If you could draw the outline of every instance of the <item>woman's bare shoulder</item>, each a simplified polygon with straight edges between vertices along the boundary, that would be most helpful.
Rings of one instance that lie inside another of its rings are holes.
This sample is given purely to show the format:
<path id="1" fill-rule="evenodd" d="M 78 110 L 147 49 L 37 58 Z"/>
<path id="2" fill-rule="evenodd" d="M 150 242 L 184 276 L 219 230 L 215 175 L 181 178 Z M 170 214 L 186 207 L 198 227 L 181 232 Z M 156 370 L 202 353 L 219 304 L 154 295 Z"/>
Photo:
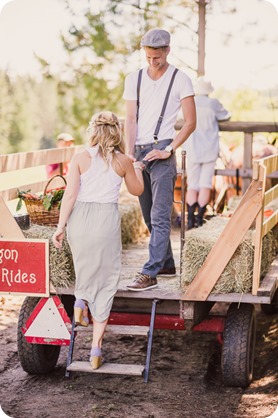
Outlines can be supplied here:
<path id="1" fill-rule="evenodd" d="M 85 158 L 90 158 L 90 154 L 89 154 L 88 150 L 84 149 L 75 154 L 72 158 L 72 160 L 77 161 L 77 162 Z"/>
<path id="2" fill-rule="evenodd" d="M 132 163 L 131 159 L 126 155 L 119 152 L 119 153 L 116 154 L 117 158 L 122 165 L 126 167 Z"/>

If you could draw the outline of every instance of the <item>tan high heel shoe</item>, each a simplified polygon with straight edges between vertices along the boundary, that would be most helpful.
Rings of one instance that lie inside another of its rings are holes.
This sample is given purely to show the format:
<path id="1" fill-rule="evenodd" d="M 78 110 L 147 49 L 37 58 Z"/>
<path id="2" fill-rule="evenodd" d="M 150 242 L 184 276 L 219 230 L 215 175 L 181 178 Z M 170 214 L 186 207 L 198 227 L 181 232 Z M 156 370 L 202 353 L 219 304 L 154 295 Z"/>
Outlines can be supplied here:
<path id="1" fill-rule="evenodd" d="M 90 359 L 90 363 L 93 370 L 95 370 L 102 366 L 102 360 L 101 356 L 91 356 Z"/>
<path id="2" fill-rule="evenodd" d="M 75 307 L 74 310 L 74 312 L 75 324 L 78 325 L 86 327 L 89 325 L 89 321 L 88 317 L 83 317 L 83 309 L 79 307 Z"/>
<path id="3" fill-rule="evenodd" d="M 84 316 L 84 310 L 86 307 L 84 300 L 80 299 L 76 299 L 74 306 L 74 315 L 75 323 L 78 327 L 78 325 L 86 327 L 89 325 L 89 320 L 88 316 Z"/>
<path id="4" fill-rule="evenodd" d="M 102 353 L 100 348 L 98 347 L 92 347 L 90 354 L 90 363 L 93 370 L 95 370 L 102 366 Z"/>

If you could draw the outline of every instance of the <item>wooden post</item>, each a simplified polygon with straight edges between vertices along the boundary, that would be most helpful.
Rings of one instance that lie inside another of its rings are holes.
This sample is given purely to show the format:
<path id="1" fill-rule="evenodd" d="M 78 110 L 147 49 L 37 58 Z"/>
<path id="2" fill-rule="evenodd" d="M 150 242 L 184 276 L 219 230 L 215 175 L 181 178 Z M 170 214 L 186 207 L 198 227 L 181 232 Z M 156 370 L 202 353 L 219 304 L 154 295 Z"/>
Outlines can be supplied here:
<path id="1" fill-rule="evenodd" d="M 186 151 L 183 150 L 181 154 L 182 154 L 182 168 L 181 177 L 182 175 L 181 182 L 181 232 L 180 253 L 180 277 L 182 273 L 182 268 L 183 263 L 182 262 L 182 258 L 183 250 L 185 242 L 185 221 L 186 201 Z"/>
<path id="2" fill-rule="evenodd" d="M 252 169 L 252 149 L 253 137 L 253 133 L 244 133 L 244 142 L 243 163 L 243 170 L 248 169 Z M 248 188 L 251 181 L 249 178 L 244 177 L 242 180 L 242 194 L 244 194 Z"/>
<path id="3" fill-rule="evenodd" d="M 199 17 L 198 34 L 198 62 L 197 75 L 202 77 L 205 73 L 205 22 L 206 4 L 206 0 L 199 0 L 198 3 L 198 13 Z"/>
<path id="4" fill-rule="evenodd" d="M 252 291 L 252 295 L 256 295 L 259 287 L 260 279 L 261 264 L 262 250 L 262 230 L 264 210 L 264 199 L 262 199 L 262 204 L 261 209 L 256 218 L 255 231 L 255 238 L 254 243 L 255 247 L 254 256 L 253 274 Z M 258 169 L 259 175 L 259 179 L 262 183 L 262 188 L 261 192 L 263 197 L 265 192 L 266 172 L 266 167 L 260 164 Z"/>

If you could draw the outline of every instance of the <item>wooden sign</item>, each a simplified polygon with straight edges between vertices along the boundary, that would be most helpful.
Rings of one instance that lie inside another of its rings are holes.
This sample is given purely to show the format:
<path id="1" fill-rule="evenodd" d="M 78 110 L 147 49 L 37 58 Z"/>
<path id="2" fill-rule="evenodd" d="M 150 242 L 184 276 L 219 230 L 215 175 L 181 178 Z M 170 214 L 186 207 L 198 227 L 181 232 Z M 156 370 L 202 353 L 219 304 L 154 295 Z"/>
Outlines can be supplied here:
<path id="1" fill-rule="evenodd" d="M 49 296 L 49 242 L 45 239 L 35 239 L 13 240 L 0 239 L 0 293 L 18 294 L 32 296 Z"/>

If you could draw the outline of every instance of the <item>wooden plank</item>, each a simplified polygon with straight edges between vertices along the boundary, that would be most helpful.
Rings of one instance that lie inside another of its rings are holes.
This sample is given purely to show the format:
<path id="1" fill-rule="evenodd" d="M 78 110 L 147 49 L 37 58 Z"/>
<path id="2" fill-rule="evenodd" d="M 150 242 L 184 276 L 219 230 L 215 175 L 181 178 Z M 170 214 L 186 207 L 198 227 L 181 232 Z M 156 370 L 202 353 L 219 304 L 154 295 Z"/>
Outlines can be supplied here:
<path id="1" fill-rule="evenodd" d="M 275 186 L 265 192 L 264 203 L 265 207 L 266 206 L 275 199 L 278 198 L 278 184 L 275 185 Z"/>
<path id="2" fill-rule="evenodd" d="M 203 265 L 200 269 L 192 282 L 182 297 L 182 300 L 192 301 L 197 300 L 202 301 L 206 300 L 221 274 L 250 227 L 255 217 L 261 209 L 262 203 L 262 181 L 253 181 L 245 194 L 241 200 L 233 215 L 222 232 L 219 238 L 208 255 Z"/>
<path id="3" fill-rule="evenodd" d="M 268 296 L 272 298 L 275 292 L 278 287 L 278 255 L 274 260 L 269 268 L 267 273 L 262 281 L 262 282 L 257 292 L 257 296 Z"/>
<path id="4" fill-rule="evenodd" d="M 214 302 L 186 302 L 182 301 L 181 304 L 181 310 L 183 319 L 190 320 L 192 320 L 192 325 L 194 325 L 198 324 L 205 319 L 206 319 L 210 311 L 214 304 Z"/>
<path id="5" fill-rule="evenodd" d="M 262 232 L 262 236 L 264 236 L 277 224 L 278 220 L 278 208 L 276 211 L 263 222 Z"/>
<path id="6" fill-rule="evenodd" d="M 57 149 L 51 149 L 41 150 L 23 153 L 5 154 L 0 156 L 0 171 L 1 173 L 23 169 L 33 167 L 66 161 L 69 161 L 73 155 L 80 151 L 83 147 L 82 145 L 80 146 L 75 146 Z"/>
<path id="7" fill-rule="evenodd" d="M 120 307 L 120 312 L 150 313 L 152 297 L 146 296 L 146 292 L 132 292 L 127 290 L 123 290 L 119 293 L 116 293 L 113 306 L 115 312 L 119 311 L 118 309 L 118 302 Z M 230 303 L 234 302 L 258 304 L 263 303 L 267 304 L 271 302 L 269 296 L 254 296 L 250 293 L 226 293 L 222 294 L 212 293 L 208 297 L 206 301 Z M 175 292 L 165 294 L 158 285 L 156 292 L 156 298 L 160 300 L 160 302 L 157 306 L 157 313 L 162 314 L 179 314 L 179 304 L 182 299 L 184 293 L 177 289 Z M 58 294 L 69 295 L 74 295 L 74 287 L 68 288 L 57 288 L 56 291 Z M 179 280 L 179 278 L 174 278 L 175 280 Z"/>
<path id="8" fill-rule="evenodd" d="M 241 121 L 222 121 L 224 122 L 219 122 L 219 127 L 220 131 L 231 132 L 258 132 L 262 133 L 265 132 L 277 132 L 277 124 L 274 122 L 255 122 L 247 121 L 249 122 Z M 180 119 L 176 122 L 175 127 L 175 129 L 180 130 L 182 127 L 184 123 L 184 119 Z"/>
<path id="9" fill-rule="evenodd" d="M 136 335 L 147 336 L 149 331 L 149 327 L 147 326 L 135 326 L 115 325 L 107 325 L 106 330 L 106 332 L 113 334 L 126 335 Z"/>
<path id="10" fill-rule="evenodd" d="M 264 165 L 259 165 L 259 179 L 262 183 L 262 191 L 261 189 L 262 197 L 262 205 L 260 210 L 256 218 L 255 233 L 255 243 L 254 241 L 255 246 L 254 257 L 253 268 L 252 291 L 252 295 L 256 295 L 259 286 L 260 280 L 261 263 L 262 251 L 262 231 L 264 204 L 263 206 L 264 200 L 265 189 L 266 175 L 266 169 Z"/>
<path id="11" fill-rule="evenodd" d="M 258 160 L 257 160 L 253 162 L 253 174 L 252 176 L 253 180 L 258 180 L 259 178 L 259 165 L 260 165 Z"/>
<path id="12" fill-rule="evenodd" d="M 9 201 L 17 198 L 18 196 L 18 189 L 21 190 L 31 190 L 33 194 L 34 193 L 43 193 L 49 179 L 48 179 L 34 183 L 22 185 L 20 187 L 7 189 L 7 190 L 0 191 L 0 195 L 4 200 Z M 47 189 L 50 189 L 63 186 L 65 185 L 65 183 L 61 177 L 56 177 L 58 178 L 53 178 Z M 66 176 L 64 176 L 65 178 L 66 180 Z"/>
<path id="13" fill-rule="evenodd" d="M 265 132 L 277 132 L 277 126 L 278 125 L 273 122 L 253 122 L 247 121 L 249 122 L 239 121 L 228 121 L 224 122 L 219 122 L 219 127 L 221 131 L 238 132 L 251 132 L 249 133 L 258 132 L 262 133 Z"/>
<path id="14" fill-rule="evenodd" d="M 149 331 L 149 327 L 145 326 L 139 326 L 119 325 L 107 325 L 105 332 L 108 333 L 112 334 L 125 335 L 136 335 L 147 336 Z M 75 331 L 82 332 L 90 331 L 91 333 L 93 330 L 93 325 L 89 325 L 88 327 L 84 327 L 80 326 L 75 327 Z"/>
<path id="15" fill-rule="evenodd" d="M 231 176 L 236 176 L 237 174 L 237 169 L 230 169 L 224 168 L 226 169 L 215 169 L 214 171 L 214 175 Z M 252 178 L 252 175 L 253 171 L 250 167 L 250 169 L 239 169 L 238 172 L 239 177 L 246 178 Z"/>
<path id="16" fill-rule="evenodd" d="M 25 239 L 25 237 L 22 231 L 12 215 L 2 197 L 0 195 L 0 236 L 1 238 L 10 239 Z"/>
<path id="17" fill-rule="evenodd" d="M 19 190 L 29 190 L 29 189 L 34 193 L 39 193 L 43 191 L 46 184 L 46 181 L 40 181 L 40 182 L 24 185 L 20 186 Z M 9 201 L 17 198 L 18 196 L 18 188 L 13 188 L 1 191 L 0 190 L 0 195 L 5 201 Z"/>
<path id="18" fill-rule="evenodd" d="M 241 303 L 262 304 L 270 304 L 271 300 L 269 296 L 259 296 L 257 295 L 255 296 L 250 293 L 234 293 L 216 294 L 211 293 L 207 299 L 207 301 L 211 301 L 225 303 L 236 303 L 240 304 Z"/>
<path id="19" fill-rule="evenodd" d="M 253 133 L 245 133 L 244 136 L 244 140 L 243 161 L 243 167 L 242 165 L 243 170 L 250 169 L 252 169 L 252 149 L 253 137 Z M 250 184 L 250 179 L 243 177 L 242 180 L 242 193 L 244 194 L 249 186 Z"/>
<path id="20" fill-rule="evenodd" d="M 105 363 L 99 368 L 94 371 L 91 366 L 89 361 L 75 361 L 67 367 L 67 371 L 76 372 L 86 372 L 93 373 L 112 374 L 129 375 L 140 376 L 143 374 L 145 367 L 144 365 L 127 364 Z"/>
<path id="21" fill-rule="evenodd" d="M 266 175 L 268 175 L 277 170 L 278 164 L 278 154 L 275 154 L 261 159 L 259 160 L 261 164 L 263 164 L 266 168 Z"/>
<path id="22" fill-rule="evenodd" d="M 141 298 L 153 300 L 154 299 L 160 299 L 165 300 L 169 299 L 174 300 L 180 300 L 180 277 L 178 276 L 170 278 L 166 278 L 158 277 L 158 287 L 153 289 L 149 289 L 144 291 L 138 292 L 130 291 L 126 286 L 133 281 L 133 277 L 128 279 L 121 279 L 119 285 L 116 295 L 116 297 L 125 297 L 126 295 L 130 298 L 139 299 Z M 138 267 L 130 269 L 133 271 L 138 271 Z M 124 272 L 124 269 L 122 269 L 122 276 Z"/>

